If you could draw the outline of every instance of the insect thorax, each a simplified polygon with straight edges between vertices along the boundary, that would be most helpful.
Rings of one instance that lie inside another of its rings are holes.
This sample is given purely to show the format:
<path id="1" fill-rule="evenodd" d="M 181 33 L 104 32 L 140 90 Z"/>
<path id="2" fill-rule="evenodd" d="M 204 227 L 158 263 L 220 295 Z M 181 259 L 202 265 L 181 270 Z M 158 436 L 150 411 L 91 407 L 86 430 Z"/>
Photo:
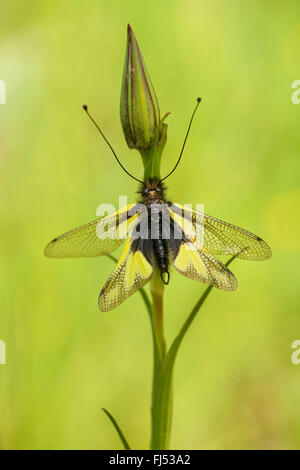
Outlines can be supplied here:
<path id="1" fill-rule="evenodd" d="M 144 204 L 144 205 L 148 207 L 153 204 L 161 204 L 166 202 L 164 196 L 165 191 L 166 189 L 162 183 L 160 183 L 158 179 L 153 178 L 145 181 L 142 186 L 139 192 L 142 196 L 142 200 L 140 202 Z"/>

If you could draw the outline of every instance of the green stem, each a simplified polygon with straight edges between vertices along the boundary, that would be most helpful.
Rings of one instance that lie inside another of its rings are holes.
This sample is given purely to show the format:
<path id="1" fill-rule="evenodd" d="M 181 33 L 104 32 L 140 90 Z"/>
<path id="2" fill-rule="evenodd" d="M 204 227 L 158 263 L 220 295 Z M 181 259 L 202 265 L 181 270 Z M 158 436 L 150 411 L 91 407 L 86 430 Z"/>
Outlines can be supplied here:
<path id="1" fill-rule="evenodd" d="M 160 399 L 157 385 L 159 382 L 160 371 L 165 357 L 166 347 L 164 338 L 163 317 L 163 303 L 164 285 L 161 279 L 159 270 L 155 267 L 151 282 L 152 305 L 150 314 L 153 342 L 153 376 L 152 395 L 151 418 L 152 425 L 151 428 L 151 449 L 167 449 L 169 438 L 171 418 L 171 397 L 170 395 L 168 400 L 168 406 L 163 407 L 162 412 L 159 403 Z M 167 125 L 162 122 L 168 114 L 166 114 L 158 126 L 154 140 L 151 148 L 146 151 L 140 151 L 143 160 L 144 170 L 144 181 L 154 178 L 160 178 L 160 163 L 161 157 L 167 138 Z M 149 313 L 149 302 L 144 298 L 148 311 Z M 171 395 L 171 388 L 168 393 Z"/>
<path id="2" fill-rule="evenodd" d="M 144 168 L 144 182 L 151 178 L 160 178 L 160 165 L 162 153 L 164 149 L 166 143 L 167 137 L 167 126 L 162 120 L 157 130 L 155 138 L 151 148 L 147 150 L 139 150 L 142 157 Z M 163 119 L 165 119 L 166 115 Z"/>
<path id="3" fill-rule="evenodd" d="M 165 359 L 166 348 L 163 329 L 163 303 L 164 285 L 160 277 L 159 270 L 155 269 L 151 283 L 151 292 L 153 301 L 152 308 L 152 326 L 153 338 L 154 358 L 153 375 L 152 398 L 151 417 L 152 423 L 151 446 L 151 450 L 164 450 L 168 448 L 171 425 L 172 405 L 172 396 L 171 385 L 168 389 L 165 402 L 165 406 L 161 406 L 161 398 L 159 388 L 161 369 Z"/>
<path id="4" fill-rule="evenodd" d="M 150 287 L 152 298 L 152 314 L 151 319 L 153 334 L 154 356 L 154 368 L 156 372 L 165 354 L 165 344 L 163 328 L 163 303 L 164 285 L 160 277 L 159 271 L 155 268 L 151 283 L 151 287 Z"/>

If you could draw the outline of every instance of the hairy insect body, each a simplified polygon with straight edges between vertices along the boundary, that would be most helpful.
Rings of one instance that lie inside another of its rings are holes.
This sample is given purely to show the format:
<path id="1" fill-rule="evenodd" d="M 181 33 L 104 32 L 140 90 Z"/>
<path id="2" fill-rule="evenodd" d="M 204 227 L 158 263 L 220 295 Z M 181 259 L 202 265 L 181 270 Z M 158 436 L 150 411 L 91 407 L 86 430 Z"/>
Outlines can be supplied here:
<path id="1" fill-rule="evenodd" d="M 169 258 L 167 241 L 170 237 L 170 226 L 168 212 L 165 208 L 166 202 L 164 198 L 165 187 L 156 180 L 148 180 L 143 185 L 141 191 L 140 191 L 143 197 L 142 203 L 147 207 L 148 223 L 148 238 L 151 242 L 153 255 L 156 263 L 160 271 L 161 277 L 164 283 L 168 284 L 170 279 L 169 268 Z"/>

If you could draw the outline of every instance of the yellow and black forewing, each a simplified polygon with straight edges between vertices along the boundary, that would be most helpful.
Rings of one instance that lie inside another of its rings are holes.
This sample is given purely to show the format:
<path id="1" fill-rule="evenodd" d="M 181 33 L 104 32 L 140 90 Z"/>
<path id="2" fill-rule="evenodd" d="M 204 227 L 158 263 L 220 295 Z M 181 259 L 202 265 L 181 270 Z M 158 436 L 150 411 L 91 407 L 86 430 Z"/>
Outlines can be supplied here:
<path id="1" fill-rule="evenodd" d="M 99 296 L 98 304 L 101 311 L 108 311 L 116 307 L 120 304 L 127 298 L 143 287 L 150 279 L 153 273 L 153 257 L 151 240 L 147 241 L 142 239 L 136 240 L 129 238 L 127 241 L 121 256 L 112 273 L 103 288 Z M 147 250 L 144 248 L 147 243 Z"/>
<path id="2" fill-rule="evenodd" d="M 198 248 L 192 241 L 188 241 L 185 237 L 181 240 L 173 240 L 169 242 L 169 252 L 171 260 L 176 270 L 188 278 L 208 284 L 223 290 L 231 291 L 237 289 L 237 281 L 232 272 L 217 259 L 211 255 L 204 249 Z"/>
<path id="3" fill-rule="evenodd" d="M 137 224 L 139 219 L 139 212 L 135 210 L 136 204 L 131 204 L 118 211 L 103 217 L 101 217 L 92 222 L 74 229 L 52 240 L 46 247 L 44 253 L 47 257 L 56 258 L 79 257 L 94 257 L 109 254 L 118 248 L 124 241 L 127 237 L 127 235 L 133 225 Z"/>
<path id="4" fill-rule="evenodd" d="M 265 241 L 256 235 L 244 229 L 205 214 L 180 204 L 174 203 L 169 208 L 171 216 L 176 223 L 181 227 L 189 239 L 193 239 L 198 247 L 202 247 L 209 253 L 215 255 L 235 255 L 239 258 L 251 260 L 265 260 L 270 258 L 272 254 L 270 248 Z"/>

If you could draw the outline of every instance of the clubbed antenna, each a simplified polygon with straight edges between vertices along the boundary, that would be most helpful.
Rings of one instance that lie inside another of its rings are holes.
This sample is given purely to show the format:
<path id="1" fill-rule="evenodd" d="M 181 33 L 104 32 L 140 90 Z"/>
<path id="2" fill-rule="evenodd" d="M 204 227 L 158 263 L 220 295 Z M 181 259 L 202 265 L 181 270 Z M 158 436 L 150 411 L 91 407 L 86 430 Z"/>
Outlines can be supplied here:
<path id="1" fill-rule="evenodd" d="M 178 160 L 171 172 L 166 176 L 159 181 L 159 183 L 160 183 L 170 176 L 176 169 L 181 159 L 185 146 L 190 130 L 193 120 L 194 116 L 199 105 L 201 101 L 201 99 L 199 96 L 197 99 L 197 103 L 191 117 L 187 131 L 183 144 Z"/>
<path id="2" fill-rule="evenodd" d="M 105 141 L 109 147 L 118 163 L 121 167 L 126 173 L 128 175 L 135 180 L 141 183 L 143 183 L 144 182 L 140 180 L 135 177 L 128 172 L 122 164 L 116 154 L 112 146 L 108 140 L 103 133 L 99 126 L 90 114 L 88 110 L 88 106 L 87 105 L 83 105 L 83 108 L 95 126 L 98 130 Z"/>

